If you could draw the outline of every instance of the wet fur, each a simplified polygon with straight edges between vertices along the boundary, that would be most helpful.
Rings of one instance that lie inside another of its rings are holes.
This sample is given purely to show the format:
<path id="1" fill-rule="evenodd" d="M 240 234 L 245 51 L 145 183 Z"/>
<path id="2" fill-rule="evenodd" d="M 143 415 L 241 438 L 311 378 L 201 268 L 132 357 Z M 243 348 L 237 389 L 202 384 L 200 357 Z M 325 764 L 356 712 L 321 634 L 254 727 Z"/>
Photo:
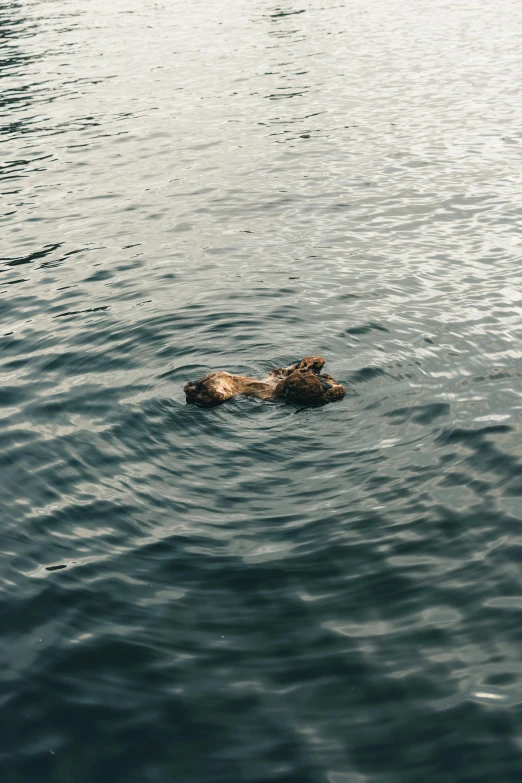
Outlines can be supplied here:
<path id="1" fill-rule="evenodd" d="M 285 368 L 278 368 L 270 371 L 268 377 L 260 381 L 246 376 L 236 375 L 223 371 L 212 372 L 197 381 L 187 383 L 184 388 L 187 403 L 197 403 L 206 407 L 218 405 L 239 394 L 264 399 L 280 399 L 301 404 L 317 404 L 335 401 L 345 396 L 347 390 L 330 375 L 320 373 L 326 361 L 321 357 L 309 356 L 297 363 Z"/>

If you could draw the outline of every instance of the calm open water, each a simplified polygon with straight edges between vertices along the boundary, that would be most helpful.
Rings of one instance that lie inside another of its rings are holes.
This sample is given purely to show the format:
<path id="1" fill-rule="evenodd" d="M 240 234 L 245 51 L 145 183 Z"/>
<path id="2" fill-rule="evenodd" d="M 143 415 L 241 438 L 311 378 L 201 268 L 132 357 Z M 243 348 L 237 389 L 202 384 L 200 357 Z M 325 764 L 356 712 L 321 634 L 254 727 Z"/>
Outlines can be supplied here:
<path id="1" fill-rule="evenodd" d="M 516 0 L 284 0 L 162 1 L 146 0 L 0 0 L 1 191 L 0 350 L 1 529 L 0 766 L 2 783 L 419 783 L 508 783 L 522 779 L 522 103 L 520 95 L 522 5 Z M 326 369 L 350 388 L 344 401 L 316 410 L 242 399 L 208 411 L 185 405 L 182 384 L 214 368 L 257 374 L 310 353 L 326 356 Z"/>

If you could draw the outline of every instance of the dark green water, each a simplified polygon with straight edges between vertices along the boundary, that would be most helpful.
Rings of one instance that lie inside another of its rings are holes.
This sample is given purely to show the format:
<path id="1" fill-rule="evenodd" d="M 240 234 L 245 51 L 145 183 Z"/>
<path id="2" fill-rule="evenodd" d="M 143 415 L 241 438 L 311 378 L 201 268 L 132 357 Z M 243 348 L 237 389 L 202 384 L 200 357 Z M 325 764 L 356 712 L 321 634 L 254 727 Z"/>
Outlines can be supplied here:
<path id="1" fill-rule="evenodd" d="M 1 521 L 0 772 L 2 783 L 441 783 L 509 783 L 522 780 L 522 154 L 521 51 L 522 7 L 512 0 L 415 0 L 170 2 L 149 0 L 0 0 L 1 191 L 0 272 L 0 477 Z M 343 402 L 310 410 L 242 398 L 210 411 L 184 405 L 183 384 L 214 368 L 256 374 L 308 354 L 325 355 L 328 370 L 350 389 Z"/>

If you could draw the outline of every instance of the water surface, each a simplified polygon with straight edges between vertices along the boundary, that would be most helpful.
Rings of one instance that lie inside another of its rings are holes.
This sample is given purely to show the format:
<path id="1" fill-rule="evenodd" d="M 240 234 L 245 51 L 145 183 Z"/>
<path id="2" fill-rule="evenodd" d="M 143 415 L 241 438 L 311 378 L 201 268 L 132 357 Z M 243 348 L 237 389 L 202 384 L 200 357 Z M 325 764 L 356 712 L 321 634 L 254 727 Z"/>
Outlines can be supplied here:
<path id="1" fill-rule="evenodd" d="M 511 0 L 398 0 L 165 2 L 149 0 L 0 0 L 1 187 L 0 276 L 1 609 L 0 694 L 3 721 L 0 761 L 4 783 L 27 781 L 143 783 L 479 783 L 519 781 L 522 766 L 521 555 L 522 113 L 519 84 L 522 8 Z M 308 354 L 320 354 L 349 391 L 343 402 L 312 410 L 240 398 L 212 411 L 185 405 L 182 384 L 215 368 L 258 375 Z"/>

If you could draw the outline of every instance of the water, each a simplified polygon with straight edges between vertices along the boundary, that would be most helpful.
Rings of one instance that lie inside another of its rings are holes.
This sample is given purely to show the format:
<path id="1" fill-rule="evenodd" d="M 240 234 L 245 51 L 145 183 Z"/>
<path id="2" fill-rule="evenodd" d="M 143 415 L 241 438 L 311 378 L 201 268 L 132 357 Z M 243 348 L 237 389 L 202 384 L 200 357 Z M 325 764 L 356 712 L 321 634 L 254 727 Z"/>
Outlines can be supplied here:
<path id="1" fill-rule="evenodd" d="M 0 306 L 1 567 L 0 758 L 3 782 L 113 783 L 470 783 L 519 781 L 522 761 L 521 571 L 522 254 L 520 52 L 522 9 L 512 0 L 406 0 L 165 2 L 149 0 L 0 0 L 2 128 Z M 216 368 L 257 375 L 307 354 L 325 355 L 326 369 L 350 389 L 343 402 L 308 410 L 240 398 L 212 411 L 185 405 L 182 384 Z"/>

